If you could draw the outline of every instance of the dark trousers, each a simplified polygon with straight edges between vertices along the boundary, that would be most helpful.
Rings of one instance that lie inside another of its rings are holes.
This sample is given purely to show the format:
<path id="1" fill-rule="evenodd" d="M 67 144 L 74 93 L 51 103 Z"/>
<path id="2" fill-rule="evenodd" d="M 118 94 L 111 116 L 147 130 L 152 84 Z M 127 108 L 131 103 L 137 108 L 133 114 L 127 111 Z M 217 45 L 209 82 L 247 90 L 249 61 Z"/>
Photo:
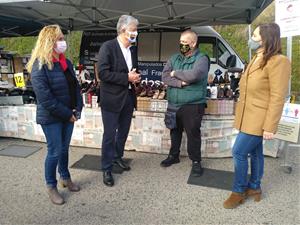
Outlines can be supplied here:
<path id="1" fill-rule="evenodd" d="M 201 130 L 200 132 L 201 123 L 205 108 L 205 104 L 199 104 L 195 105 L 184 105 L 177 111 L 176 115 L 176 119 L 177 127 L 170 130 L 171 142 L 171 148 L 169 154 L 178 157 L 180 153 L 180 149 L 182 137 L 183 130 L 185 130 L 187 137 L 187 150 L 189 157 L 192 161 L 201 161 Z"/>
<path id="2" fill-rule="evenodd" d="M 102 171 L 111 171 L 112 165 L 114 159 L 119 159 L 123 157 L 125 144 L 127 139 L 131 123 L 134 107 L 134 95 L 131 90 L 128 90 L 129 93 L 126 102 L 123 107 L 121 111 L 117 113 L 108 111 L 101 109 L 102 114 L 102 118 L 104 129 L 103 137 L 102 142 Z"/>

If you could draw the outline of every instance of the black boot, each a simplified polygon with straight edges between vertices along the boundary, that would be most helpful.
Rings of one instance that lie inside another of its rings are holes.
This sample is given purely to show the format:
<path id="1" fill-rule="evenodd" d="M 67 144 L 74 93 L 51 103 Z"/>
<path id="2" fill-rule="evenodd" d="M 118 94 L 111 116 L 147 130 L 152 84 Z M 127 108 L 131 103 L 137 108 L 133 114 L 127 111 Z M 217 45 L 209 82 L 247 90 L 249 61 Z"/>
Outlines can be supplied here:
<path id="1" fill-rule="evenodd" d="M 178 155 L 177 157 L 172 155 L 168 155 L 168 157 L 164 160 L 162 161 L 160 165 L 163 167 L 168 167 L 172 165 L 173 164 L 179 163 L 180 161 Z"/>
<path id="2" fill-rule="evenodd" d="M 103 182 L 105 185 L 110 187 L 114 185 L 114 181 L 111 171 L 104 171 L 103 174 Z"/>
<path id="3" fill-rule="evenodd" d="M 123 159 L 116 159 L 114 162 L 114 164 L 118 166 L 123 169 L 123 170 L 128 171 L 131 169 L 129 165 L 127 165 L 126 161 L 125 163 Z"/>
<path id="4" fill-rule="evenodd" d="M 193 161 L 192 166 L 192 176 L 197 177 L 201 176 L 203 173 L 203 169 L 201 165 L 201 162 L 199 161 Z"/>

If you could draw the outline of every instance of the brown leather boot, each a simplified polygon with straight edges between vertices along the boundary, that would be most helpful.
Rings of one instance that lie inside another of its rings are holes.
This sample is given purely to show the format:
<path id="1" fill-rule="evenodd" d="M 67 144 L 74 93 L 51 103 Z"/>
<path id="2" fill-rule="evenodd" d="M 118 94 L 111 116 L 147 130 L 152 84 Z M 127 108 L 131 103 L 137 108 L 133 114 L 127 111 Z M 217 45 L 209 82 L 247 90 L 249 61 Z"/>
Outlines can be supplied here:
<path id="1" fill-rule="evenodd" d="M 228 199 L 223 203 L 224 208 L 228 209 L 232 209 L 235 208 L 241 204 L 244 203 L 245 197 L 245 193 L 240 193 L 232 192 Z"/>
<path id="2" fill-rule="evenodd" d="M 154 99 L 158 99 L 160 92 L 159 90 L 155 90 L 154 94 L 152 98 Z"/>
<path id="3" fill-rule="evenodd" d="M 71 179 L 67 179 L 67 180 L 60 179 L 60 181 L 59 181 L 61 186 L 64 188 L 66 188 L 67 187 L 69 191 L 73 192 L 77 192 L 80 191 L 80 187 L 77 185 L 73 183 Z"/>
<path id="4" fill-rule="evenodd" d="M 253 197 L 255 202 L 259 202 L 261 200 L 261 196 L 262 192 L 261 189 L 252 189 L 248 188 L 248 190 L 247 188 L 245 194 L 247 199 L 247 197 Z"/>
<path id="5" fill-rule="evenodd" d="M 65 202 L 63 198 L 59 193 L 56 187 L 55 188 L 51 187 L 47 187 L 48 194 L 50 199 L 53 204 L 60 205 L 64 204 Z"/>

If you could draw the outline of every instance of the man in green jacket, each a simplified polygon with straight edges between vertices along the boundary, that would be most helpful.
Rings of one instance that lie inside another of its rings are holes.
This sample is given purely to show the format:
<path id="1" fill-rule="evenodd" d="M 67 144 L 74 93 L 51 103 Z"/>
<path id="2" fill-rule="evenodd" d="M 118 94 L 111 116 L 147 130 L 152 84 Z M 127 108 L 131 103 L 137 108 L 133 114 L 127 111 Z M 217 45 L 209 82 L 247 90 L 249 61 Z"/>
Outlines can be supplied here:
<path id="1" fill-rule="evenodd" d="M 187 150 L 189 157 L 192 161 L 192 174 L 196 176 L 201 176 L 203 172 L 201 165 L 201 134 L 200 129 L 202 119 L 206 105 L 207 79 L 210 63 L 209 58 L 205 55 L 201 54 L 197 46 L 197 42 L 198 38 L 196 33 L 191 30 L 186 30 L 181 34 L 180 41 L 180 53 L 173 55 L 167 63 L 163 71 L 162 80 L 168 87 L 167 92 L 168 108 L 176 109 L 176 113 L 174 117 L 176 121 L 175 127 L 170 127 L 171 146 L 169 154 L 167 158 L 161 162 L 161 166 L 166 167 L 179 162 L 179 158 L 180 148 L 183 130 L 185 130 L 187 137 Z"/>

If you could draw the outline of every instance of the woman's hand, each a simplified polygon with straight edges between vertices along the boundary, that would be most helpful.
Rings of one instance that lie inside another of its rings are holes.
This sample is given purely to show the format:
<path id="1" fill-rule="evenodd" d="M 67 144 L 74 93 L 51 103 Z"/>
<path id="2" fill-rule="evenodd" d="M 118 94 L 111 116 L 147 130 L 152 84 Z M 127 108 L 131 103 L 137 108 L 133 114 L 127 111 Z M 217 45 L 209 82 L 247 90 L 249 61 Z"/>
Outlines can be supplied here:
<path id="1" fill-rule="evenodd" d="M 274 133 L 269 133 L 271 132 L 264 131 L 263 134 L 263 138 L 266 140 L 270 140 L 274 138 Z"/>

